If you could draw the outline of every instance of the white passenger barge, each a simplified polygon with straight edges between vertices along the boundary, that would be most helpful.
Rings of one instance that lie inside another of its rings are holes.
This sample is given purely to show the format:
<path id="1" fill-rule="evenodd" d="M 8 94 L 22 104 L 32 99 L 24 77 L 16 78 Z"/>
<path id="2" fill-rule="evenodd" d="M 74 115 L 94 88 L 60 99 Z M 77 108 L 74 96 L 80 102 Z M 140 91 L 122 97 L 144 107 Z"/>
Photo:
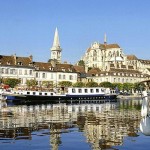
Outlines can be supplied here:
<path id="1" fill-rule="evenodd" d="M 63 92 L 63 94 L 58 93 L 54 92 L 38 91 L 12 91 L 8 94 L 3 93 L 3 95 L 6 99 L 7 102 L 12 102 L 15 104 L 33 104 L 48 103 L 69 102 L 74 102 L 86 100 L 110 100 L 114 101 L 117 97 L 115 90 L 111 90 L 108 88 L 97 87 L 85 88 L 77 88 L 71 87 L 73 88 L 68 88 L 66 93 Z"/>

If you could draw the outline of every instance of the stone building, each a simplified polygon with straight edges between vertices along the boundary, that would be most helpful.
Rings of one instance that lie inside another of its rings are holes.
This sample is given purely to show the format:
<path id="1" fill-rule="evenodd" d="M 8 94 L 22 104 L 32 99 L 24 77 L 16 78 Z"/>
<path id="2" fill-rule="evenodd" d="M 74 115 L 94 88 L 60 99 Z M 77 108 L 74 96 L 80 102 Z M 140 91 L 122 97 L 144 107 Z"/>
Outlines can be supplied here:
<path id="1" fill-rule="evenodd" d="M 115 43 L 111 44 L 108 44 L 106 38 L 106 34 L 104 38 L 104 43 L 102 44 L 98 42 L 94 42 L 87 50 L 82 58 L 85 64 L 85 69 L 88 75 L 87 78 L 90 82 L 92 80 L 99 83 L 102 82 L 106 81 L 114 83 L 115 82 L 120 82 L 122 83 L 129 82 L 133 83 L 142 81 L 150 78 L 150 60 L 145 60 L 139 59 L 134 55 L 126 55 L 124 54 L 122 49 L 119 45 Z"/>

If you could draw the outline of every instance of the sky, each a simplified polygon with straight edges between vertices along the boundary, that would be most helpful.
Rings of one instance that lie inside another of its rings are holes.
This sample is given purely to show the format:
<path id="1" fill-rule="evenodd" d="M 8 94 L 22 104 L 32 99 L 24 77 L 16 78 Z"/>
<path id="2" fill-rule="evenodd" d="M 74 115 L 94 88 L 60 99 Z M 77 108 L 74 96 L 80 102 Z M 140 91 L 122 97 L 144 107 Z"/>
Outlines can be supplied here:
<path id="1" fill-rule="evenodd" d="M 57 26 L 59 34 L 60 44 L 62 48 L 62 62 L 66 61 L 73 64 L 80 60 L 92 43 L 97 42 L 104 43 L 104 35 L 106 32 L 108 44 L 117 43 L 123 50 L 124 54 L 128 55 L 133 54 L 142 59 L 150 59 L 150 8 L 149 10 L 150 0 L 80 0 L 0 0 L 0 55 L 11 55 L 16 54 L 17 56 L 26 57 L 33 55 L 33 61 L 47 62 L 50 58 L 50 48 L 52 47 L 55 29 Z"/>

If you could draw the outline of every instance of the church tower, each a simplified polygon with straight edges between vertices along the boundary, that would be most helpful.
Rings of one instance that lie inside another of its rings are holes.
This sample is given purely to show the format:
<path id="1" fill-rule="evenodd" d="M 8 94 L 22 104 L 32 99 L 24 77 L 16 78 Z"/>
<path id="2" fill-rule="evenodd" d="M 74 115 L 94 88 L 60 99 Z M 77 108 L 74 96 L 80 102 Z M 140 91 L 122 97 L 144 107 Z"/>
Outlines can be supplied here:
<path id="1" fill-rule="evenodd" d="M 55 60 L 59 63 L 61 63 L 61 52 L 62 50 L 60 46 L 59 37 L 57 27 L 55 31 L 53 45 L 51 49 L 51 60 Z"/>

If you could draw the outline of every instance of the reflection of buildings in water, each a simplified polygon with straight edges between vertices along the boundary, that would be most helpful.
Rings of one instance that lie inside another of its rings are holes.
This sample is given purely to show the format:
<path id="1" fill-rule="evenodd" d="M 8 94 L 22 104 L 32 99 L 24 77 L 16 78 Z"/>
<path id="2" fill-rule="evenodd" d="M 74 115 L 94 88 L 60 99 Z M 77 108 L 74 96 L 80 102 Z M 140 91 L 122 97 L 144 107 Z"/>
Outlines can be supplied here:
<path id="1" fill-rule="evenodd" d="M 113 146 L 116 145 L 121 145 L 123 141 L 123 136 L 136 136 L 136 130 L 138 126 L 140 117 L 140 112 L 134 109 L 132 110 L 128 110 L 124 111 L 123 109 L 117 111 L 116 107 L 117 107 L 116 103 L 108 103 L 104 104 L 91 104 L 69 105 L 64 104 L 48 105 L 22 106 L 14 107 L 10 107 L 13 112 L 13 116 L 7 117 L 9 116 L 0 116 L 0 132 L 7 130 L 13 130 L 16 132 L 16 128 L 22 127 L 29 130 L 26 134 L 22 134 L 27 137 L 27 134 L 31 139 L 31 132 L 35 130 L 39 130 L 45 128 L 50 129 L 50 143 L 53 149 L 58 149 L 59 144 L 61 144 L 61 136 L 62 130 L 72 128 L 77 126 L 79 129 L 79 131 L 82 131 L 86 137 L 87 141 L 92 144 L 92 148 L 95 149 Z M 16 138 L 19 135 L 15 135 Z M 15 138 L 12 135 L 11 138 Z M 24 132 L 23 130 L 20 132 Z"/>

